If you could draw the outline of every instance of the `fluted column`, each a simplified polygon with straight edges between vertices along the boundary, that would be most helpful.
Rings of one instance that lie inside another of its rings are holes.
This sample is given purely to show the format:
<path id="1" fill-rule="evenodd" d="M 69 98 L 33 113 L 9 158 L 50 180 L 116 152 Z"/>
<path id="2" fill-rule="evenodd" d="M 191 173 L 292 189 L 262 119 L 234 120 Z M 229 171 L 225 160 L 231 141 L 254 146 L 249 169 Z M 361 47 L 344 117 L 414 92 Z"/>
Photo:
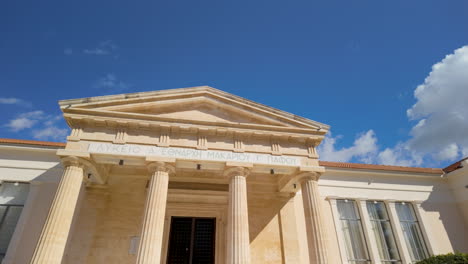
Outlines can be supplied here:
<path id="1" fill-rule="evenodd" d="M 64 172 L 58 187 L 45 223 L 34 253 L 31 262 L 33 264 L 60 264 L 64 254 L 65 248 L 74 214 L 83 180 L 83 168 L 77 157 L 67 157 L 62 159 L 64 167 Z"/>
<path id="2" fill-rule="evenodd" d="M 318 175 L 313 173 L 309 173 L 302 178 L 301 187 L 304 211 L 309 253 L 309 262 L 312 264 L 324 264 L 328 263 L 327 254 L 327 250 L 325 228 L 322 222 L 322 216 L 320 198 L 318 190 Z"/>
<path id="3" fill-rule="evenodd" d="M 250 248 L 249 231 L 248 214 L 247 195 L 246 178 L 249 172 L 245 167 L 236 167 L 226 170 L 225 175 L 229 177 L 229 200 L 227 226 L 227 255 L 226 264 L 246 264 L 250 263 Z"/>
<path id="4" fill-rule="evenodd" d="M 137 259 L 137 264 L 155 264 L 160 263 L 161 257 L 163 230 L 164 230 L 164 220 L 166 208 L 167 197 L 169 177 L 169 173 L 174 172 L 174 167 L 163 162 L 153 162 L 148 164 L 148 169 L 151 173 L 148 190 L 146 202 L 140 241 Z"/>

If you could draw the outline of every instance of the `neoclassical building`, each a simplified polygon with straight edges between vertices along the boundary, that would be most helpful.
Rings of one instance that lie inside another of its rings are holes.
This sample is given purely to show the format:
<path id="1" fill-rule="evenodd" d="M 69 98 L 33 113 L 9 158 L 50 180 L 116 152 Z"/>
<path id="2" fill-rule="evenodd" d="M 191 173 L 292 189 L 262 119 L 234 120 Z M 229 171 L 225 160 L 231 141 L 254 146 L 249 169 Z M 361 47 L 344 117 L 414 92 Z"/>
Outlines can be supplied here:
<path id="1" fill-rule="evenodd" d="M 196 87 L 179 89 L 65 100 L 59 102 L 64 117 L 71 130 L 66 143 L 60 143 L 7 139 L 0 139 L 0 258 L 3 264 L 152 263 L 189 264 L 254 264 L 337 263 L 363 264 L 412 263 L 431 255 L 457 251 L 468 252 L 468 160 L 463 160 L 443 169 L 388 166 L 319 161 L 316 149 L 329 129 L 327 125 L 298 116 L 209 87 Z"/>

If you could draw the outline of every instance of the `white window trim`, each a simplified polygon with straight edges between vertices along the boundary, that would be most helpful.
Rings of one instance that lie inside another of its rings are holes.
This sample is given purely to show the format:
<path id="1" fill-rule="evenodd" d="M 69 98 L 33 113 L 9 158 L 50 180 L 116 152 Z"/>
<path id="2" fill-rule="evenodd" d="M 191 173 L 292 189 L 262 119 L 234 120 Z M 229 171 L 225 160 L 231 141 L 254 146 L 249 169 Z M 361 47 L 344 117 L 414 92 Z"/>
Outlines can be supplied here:
<path id="1" fill-rule="evenodd" d="M 424 242 L 429 255 L 432 256 L 432 255 L 436 255 L 435 246 L 431 243 L 434 241 L 432 236 L 433 232 L 429 232 L 430 226 L 427 222 L 422 216 L 422 212 L 423 210 L 421 207 L 422 201 L 413 201 L 409 203 L 411 203 L 413 207 L 419 226 L 424 239 Z"/>
<path id="2" fill-rule="evenodd" d="M 365 199 L 357 198 L 347 198 L 335 197 L 331 196 L 326 198 L 330 203 L 335 227 L 335 231 L 337 236 L 340 254 L 341 259 L 342 263 L 349 264 L 348 258 L 346 250 L 345 240 L 343 234 L 341 231 L 341 223 L 337 206 L 337 200 L 350 200 L 354 201 L 358 211 L 359 215 L 364 238 L 364 245 L 369 255 L 370 261 L 373 264 L 381 264 L 376 248 L 375 237 L 373 240 L 369 240 L 369 232 L 368 227 L 371 225 L 366 225 L 365 221 L 366 217 L 369 222 L 368 215 L 364 215 L 364 213 L 361 207 L 361 201 L 365 201 Z M 367 213 L 367 209 L 365 209 L 365 213 Z"/>
<path id="3" fill-rule="evenodd" d="M 404 202 L 412 204 L 425 244 L 429 255 L 435 255 L 434 245 L 430 242 L 432 241 L 431 233 L 428 229 L 429 225 L 425 221 L 421 213 L 422 210 L 421 205 L 422 201 L 393 200 L 346 197 L 330 196 L 326 198 L 330 204 L 336 232 L 340 254 L 341 261 L 345 264 L 349 264 L 349 263 L 346 251 L 345 241 L 342 233 L 337 204 L 337 199 L 346 199 L 355 201 L 357 207 L 359 212 L 367 250 L 372 264 L 382 264 L 377 247 L 377 242 L 372 234 L 371 224 L 366 204 L 368 200 L 372 201 L 374 200 L 384 202 L 386 207 L 393 232 L 402 263 L 405 264 L 412 264 L 410 253 L 405 241 L 399 218 L 396 211 L 395 204 L 397 202 Z"/>
<path id="4" fill-rule="evenodd" d="M 390 220 L 390 223 L 394 232 L 394 234 L 397 246 L 400 253 L 400 257 L 403 264 L 408 264 L 412 263 L 409 251 L 406 244 L 401 226 L 400 221 L 397 214 L 395 206 L 395 200 L 384 200 L 385 205 L 386 205 Z"/>
<path id="5" fill-rule="evenodd" d="M 347 256 L 345 245 L 345 240 L 343 235 L 341 231 L 338 209 L 337 208 L 337 199 L 341 199 L 342 198 L 334 197 L 326 197 L 329 202 L 331 207 L 335 228 L 335 232 L 337 236 L 339 249 L 340 253 L 341 262 L 344 264 L 349 264 L 349 262 Z"/>
<path id="6" fill-rule="evenodd" d="M 11 263 L 12 260 L 17 251 L 20 247 L 19 243 L 22 236 L 23 235 L 27 220 L 30 218 L 30 214 L 37 191 L 35 187 L 39 184 L 36 182 L 1 180 L 0 182 L 16 182 L 20 183 L 29 184 L 29 192 L 25 202 L 24 202 L 21 214 L 19 218 L 12 236 L 2 263 Z"/>
<path id="7" fill-rule="evenodd" d="M 360 213 L 366 241 L 368 241 L 368 245 L 367 245 L 370 256 L 372 263 L 377 264 L 381 264 L 380 256 L 379 255 L 377 246 L 377 242 L 375 237 L 372 233 L 372 227 L 369 216 L 369 213 L 366 205 L 367 199 L 355 199 Z"/>

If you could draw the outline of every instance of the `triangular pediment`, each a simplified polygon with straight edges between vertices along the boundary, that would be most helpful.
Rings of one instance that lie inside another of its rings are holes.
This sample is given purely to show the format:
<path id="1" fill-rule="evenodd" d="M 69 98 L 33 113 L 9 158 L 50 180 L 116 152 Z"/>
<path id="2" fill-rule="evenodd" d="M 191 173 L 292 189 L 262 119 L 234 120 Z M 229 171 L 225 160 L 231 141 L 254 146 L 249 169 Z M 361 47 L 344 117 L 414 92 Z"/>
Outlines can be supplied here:
<path id="1" fill-rule="evenodd" d="M 273 118 L 240 108 L 206 96 L 197 96 L 195 97 L 183 98 L 163 100 L 159 100 L 145 103 L 133 104 L 108 108 L 104 109 L 118 112 L 139 114 L 151 116 L 165 119 L 190 121 L 222 123 L 256 124 L 278 126 L 288 126 L 289 124 Z"/>
<path id="2" fill-rule="evenodd" d="M 128 94 L 95 97 L 60 101 L 60 105 L 64 113 L 139 120 L 144 120 L 158 122 L 191 124 L 196 125 L 225 126 L 234 127 L 238 124 L 244 127 L 254 126 L 264 130 L 271 128 L 283 128 L 320 131 L 320 135 L 328 130 L 328 126 L 308 119 L 297 116 L 209 87 L 201 87 L 187 88 Z"/>

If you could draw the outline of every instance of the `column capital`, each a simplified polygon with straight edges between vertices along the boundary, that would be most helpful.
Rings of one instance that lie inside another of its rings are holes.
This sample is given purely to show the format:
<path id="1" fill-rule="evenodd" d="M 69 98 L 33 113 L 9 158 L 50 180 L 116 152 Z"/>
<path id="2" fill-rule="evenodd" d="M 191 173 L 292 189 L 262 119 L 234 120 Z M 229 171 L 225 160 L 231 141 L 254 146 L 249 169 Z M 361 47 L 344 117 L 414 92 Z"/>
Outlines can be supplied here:
<path id="1" fill-rule="evenodd" d="M 65 156 L 60 158 L 62 163 L 64 167 L 73 166 L 80 167 L 84 167 L 84 165 L 80 158 L 79 158 L 75 156 Z"/>
<path id="2" fill-rule="evenodd" d="M 319 178 L 321 174 L 318 172 L 314 172 L 310 171 L 312 172 L 305 172 L 299 173 L 296 177 L 297 181 L 302 184 L 304 182 L 310 180 L 314 181 L 318 181 Z"/>
<path id="3" fill-rule="evenodd" d="M 236 166 L 238 167 L 230 167 L 224 170 L 224 171 L 223 175 L 228 178 L 230 178 L 234 176 L 241 176 L 246 177 L 250 174 L 250 170 L 246 167 Z"/>
<path id="4" fill-rule="evenodd" d="M 161 172 L 165 172 L 169 174 L 171 174 L 175 173 L 175 167 L 172 165 L 165 162 L 156 161 L 154 162 L 150 162 L 145 165 L 150 173 Z"/>
<path id="5" fill-rule="evenodd" d="M 107 177 L 107 171 L 100 169 L 99 168 L 95 162 L 82 157 L 70 155 L 71 156 L 61 156 L 61 161 L 64 167 L 64 168 L 72 166 L 77 167 L 83 169 L 83 175 L 85 175 L 89 176 L 84 178 L 85 181 L 88 181 L 91 176 L 96 182 L 100 184 L 104 184 Z"/>

